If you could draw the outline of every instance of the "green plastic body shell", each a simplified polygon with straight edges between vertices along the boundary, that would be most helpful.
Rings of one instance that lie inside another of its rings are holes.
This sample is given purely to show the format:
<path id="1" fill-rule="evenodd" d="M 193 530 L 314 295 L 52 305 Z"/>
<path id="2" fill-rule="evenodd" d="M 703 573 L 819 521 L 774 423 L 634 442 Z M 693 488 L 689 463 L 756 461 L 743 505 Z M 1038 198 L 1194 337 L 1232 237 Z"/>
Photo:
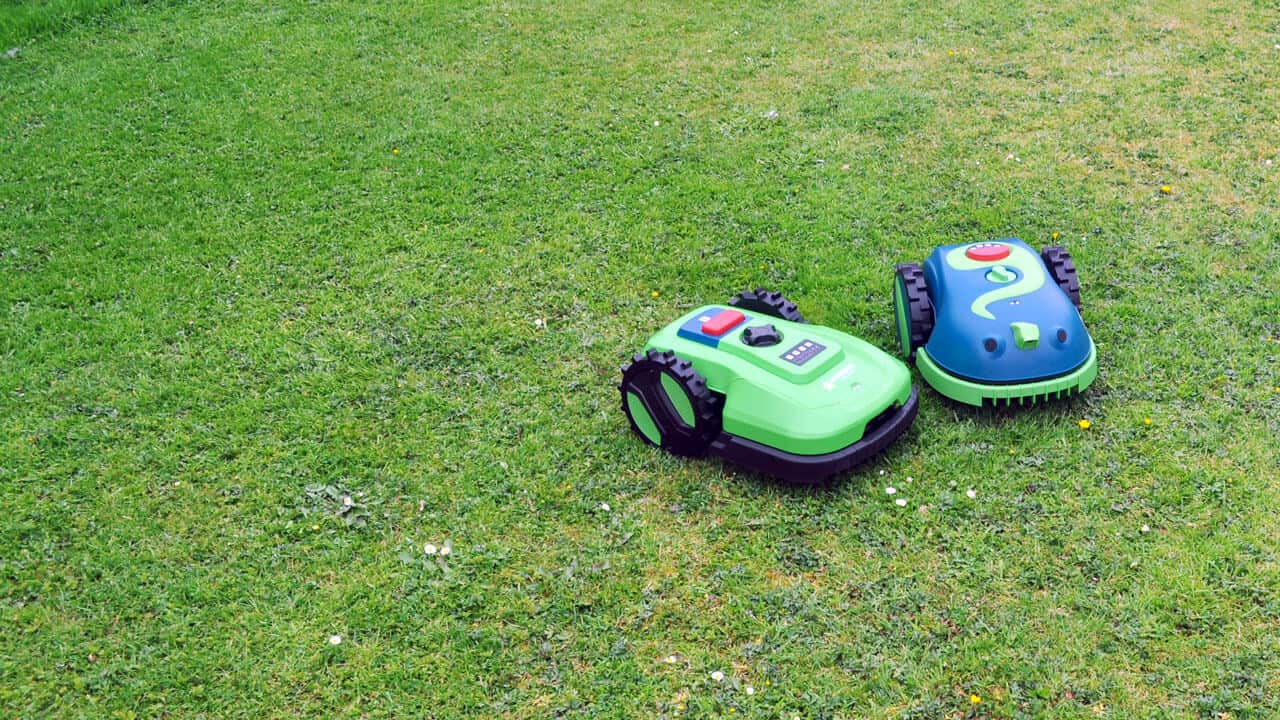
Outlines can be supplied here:
<path id="1" fill-rule="evenodd" d="M 1097 355 L 1096 348 L 1090 339 L 1090 350 L 1087 360 L 1074 371 L 1055 377 L 1033 382 L 995 385 L 978 383 L 951 375 L 937 365 L 929 356 L 925 347 L 917 351 L 916 365 L 925 381 L 941 394 L 956 401 L 976 406 L 1009 404 L 1023 405 L 1072 395 L 1086 390 L 1097 377 Z"/>
<path id="2" fill-rule="evenodd" d="M 645 349 L 669 350 L 692 363 L 696 371 L 706 379 L 709 389 L 723 396 L 722 431 L 797 455 L 819 455 L 841 450 L 861 440 L 868 423 L 888 408 L 905 404 L 912 393 L 910 372 L 903 362 L 862 340 L 830 328 L 748 313 L 749 319 L 721 336 L 717 348 L 678 336 L 678 329 L 690 319 L 718 314 L 726 306 L 707 306 L 685 315 L 651 337 Z M 749 347 L 741 337 L 746 327 L 771 324 L 783 335 L 780 344 L 766 347 Z M 826 348 L 799 366 L 783 358 L 789 349 L 806 340 Z"/>

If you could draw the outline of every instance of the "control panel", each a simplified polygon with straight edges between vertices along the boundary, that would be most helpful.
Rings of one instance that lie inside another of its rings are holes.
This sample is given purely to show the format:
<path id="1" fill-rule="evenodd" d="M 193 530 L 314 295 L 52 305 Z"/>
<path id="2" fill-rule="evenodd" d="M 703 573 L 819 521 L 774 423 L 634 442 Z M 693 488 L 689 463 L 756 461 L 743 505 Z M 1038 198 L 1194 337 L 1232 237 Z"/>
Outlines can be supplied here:
<path id="1" fill-rule="evenodd" d="M 780 356 L 784 360 L 798 366 L 802 366 L 821 353 L 826 347 L 811 340 L 806 339 L 798 343 Z"/>

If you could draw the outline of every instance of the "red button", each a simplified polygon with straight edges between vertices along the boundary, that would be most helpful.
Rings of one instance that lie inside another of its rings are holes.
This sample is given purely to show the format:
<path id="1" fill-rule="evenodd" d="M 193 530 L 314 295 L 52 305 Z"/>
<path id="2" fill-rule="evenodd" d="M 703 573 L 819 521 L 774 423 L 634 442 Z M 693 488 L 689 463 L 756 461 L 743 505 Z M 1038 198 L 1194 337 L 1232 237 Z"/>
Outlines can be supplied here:
<path id="1" fill-rule="evenodd" d="M 995 261 L 1008 257 L 1011 251 L 1009 246 L 1001 243 L 981 243 L 968 248 L 965 253 L 967 257 L 973 260 L 981 262 Z"/>
<path id="2" fill-rule="evenodd" d="M 716 315 L 702 324 L 702 332 L 707 335 L 716 336 L 722 335 L 740 323 L 745 319 L 743 314 L 735 310 L 730 310 L 726 309 L 721 311 Z"/>

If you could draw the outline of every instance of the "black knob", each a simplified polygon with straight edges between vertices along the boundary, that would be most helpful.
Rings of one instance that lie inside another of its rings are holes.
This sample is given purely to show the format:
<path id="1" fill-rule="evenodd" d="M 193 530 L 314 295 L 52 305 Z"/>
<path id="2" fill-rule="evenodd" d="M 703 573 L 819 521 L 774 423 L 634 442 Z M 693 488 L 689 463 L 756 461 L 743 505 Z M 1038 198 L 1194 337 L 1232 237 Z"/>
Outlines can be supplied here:
<path id="1" fill-rule="evenodd" d="M 747 345 L 755 347 L 761 347 L 775 345 L 781 342 L 781 335 L 777 329 L 771 324 L 755 326 L 746 328 L 743 333 L 743 340 Z"/>

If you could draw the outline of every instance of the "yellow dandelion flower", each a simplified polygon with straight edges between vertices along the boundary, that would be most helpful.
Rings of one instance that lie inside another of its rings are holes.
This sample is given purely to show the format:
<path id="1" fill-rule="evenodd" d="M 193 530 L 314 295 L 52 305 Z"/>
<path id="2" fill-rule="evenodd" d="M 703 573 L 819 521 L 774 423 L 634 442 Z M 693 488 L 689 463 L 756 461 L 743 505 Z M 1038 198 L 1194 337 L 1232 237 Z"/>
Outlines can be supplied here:
<path id="1" fill-rule="evenodd" d="M 981 703 L 982 699 L 979 695 L 975 694 L 971 694 L 969 697 L 971 704 L 976 705 Z"/>
<path id="2" fill-rule="evenodd" d="M 660 295 L 659 291 L 655 290 L 651 291 L 651 296 L 654 298 L 658 298 Z"/>
<path id="3" fill-rule="evenodd" d="M 1153 420 L 1149 417 L 1145 417 L 1143 421 L 1144 425 L 1151 425 Z"/>
<path id="4" fill-rule="evenodd" d="M 400 153 L 400 149 L 398 148 L 393 148 L 393 155 L 399 155 Z"/>
<path id="5" fill-rule="evenodd" d="M 1092 423 L 1087 419 L 1080 419 L 1077 424 L 1083 430 L 1087 430 L 1091 427 Z"/>
<path id="6" fill-rule="evenodd" d="M 1163 194 L 1170 194 L 1172 191 L 1172 187 L 1167 184 L 1160 186 L 1160 192 Z"/>
<path id="7" fill-rule="evenodd" d="M 320 525 L 318 524 L 314 524 L 312 527 L 313 530 L 316 531 L 320 530 Z"/>
<path id="8" fill-rule="evenodd" d="M 1052 234 L 1052 239 L 1056 240 L 1060 238 L 1060 233 L 1056 231 L 1055 230 Z"/>

